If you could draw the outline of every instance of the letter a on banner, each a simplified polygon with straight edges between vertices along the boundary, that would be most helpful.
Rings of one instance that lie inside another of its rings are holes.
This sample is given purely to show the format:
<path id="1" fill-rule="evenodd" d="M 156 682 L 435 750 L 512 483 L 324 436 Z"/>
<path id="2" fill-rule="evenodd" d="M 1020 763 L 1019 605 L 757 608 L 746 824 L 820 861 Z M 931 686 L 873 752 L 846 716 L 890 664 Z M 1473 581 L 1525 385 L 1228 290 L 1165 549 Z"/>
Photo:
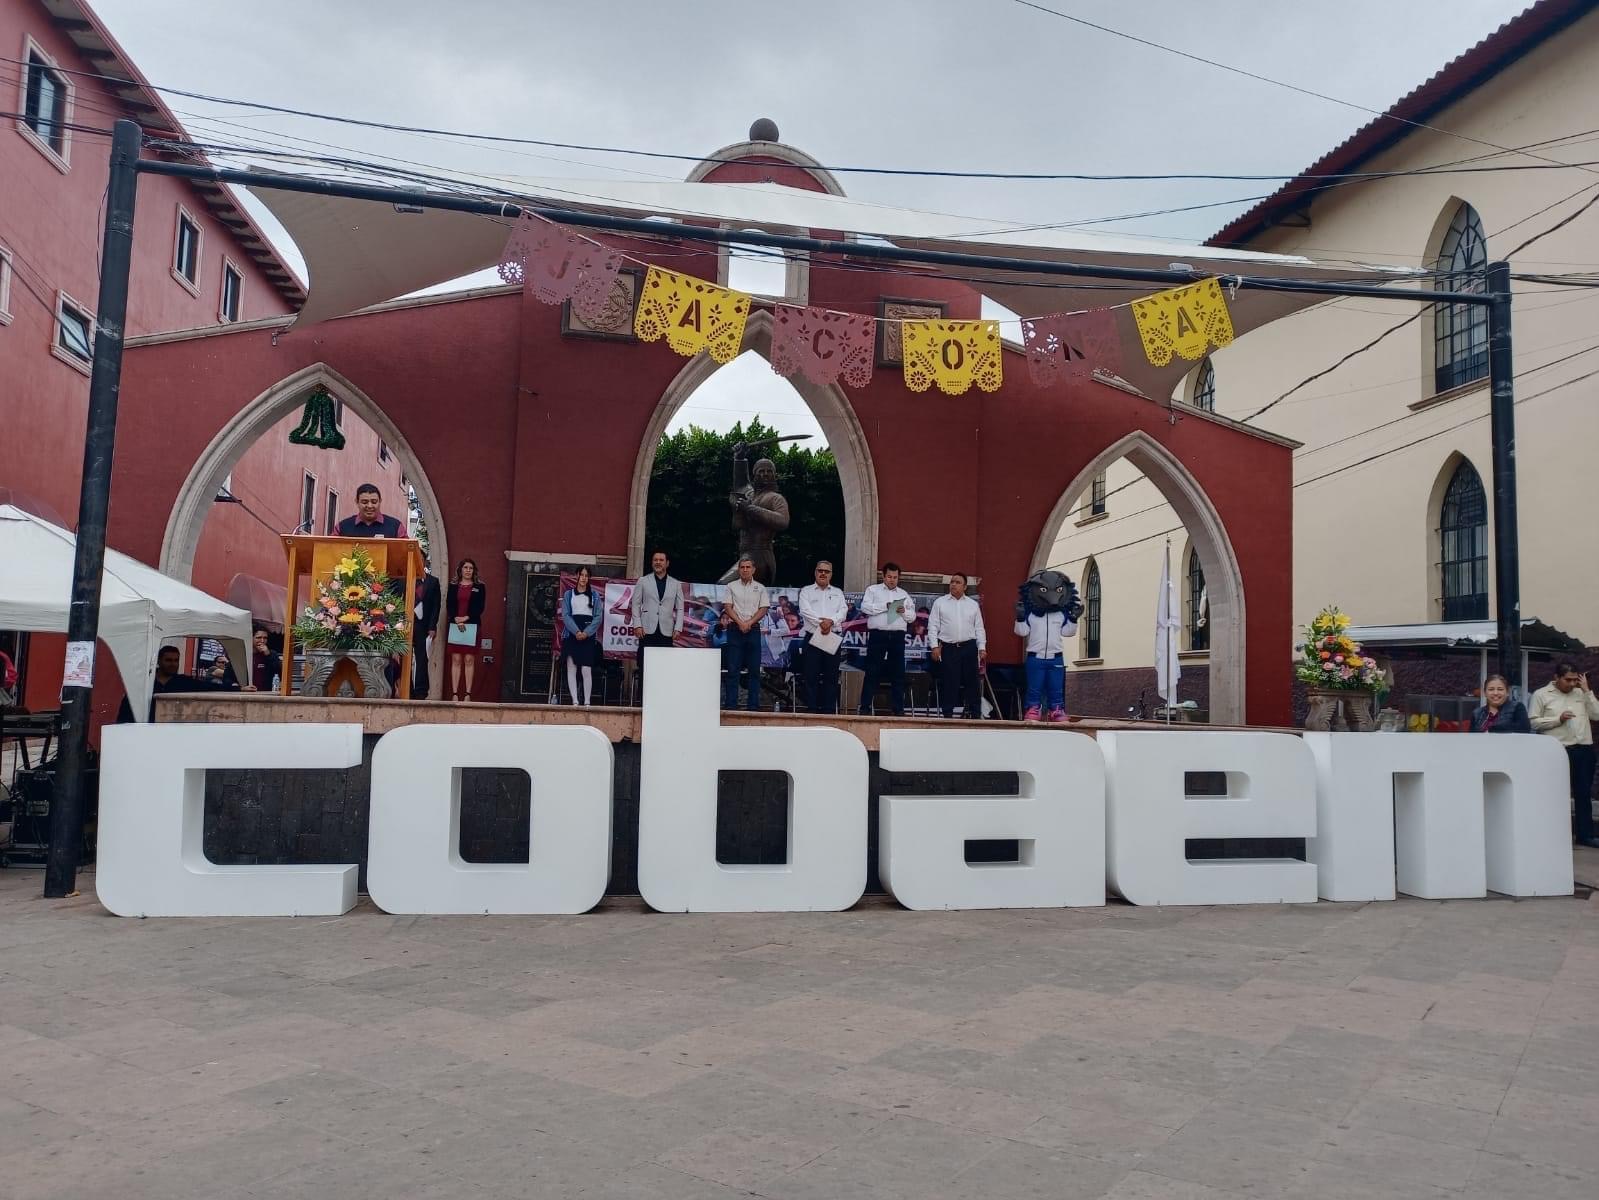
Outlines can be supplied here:
<path id="1" fill-rule="evenodd" d="M 751 302 L 748 295 L 654 267 L 649 267 L 635 321 L 635 332 L 641 341 L 656 341 L 664 337 L 675 352 L 690 357 L 704 349 L 715 362 L 728 363 L 739 353 Z"/>
<path id="2" fill-rule="evenodd" d="M 913 392 L 927 391 L 934 383 L 948 395 L 964 394 L 974 382 L 982 391 L 997 391 L 1002 384 L 1002 352 L 998 321 L 904 321 L 903 326 L 903 368 L 906 387 Z"/>
<path id="3" fill-rule="evenodd" d="M 1219 282 L 1213 278 L 1191 285 L 1161 292 L 1131 303 L 1146 357 L 1153 366 L 1164 366 L 1172 360 L 1174 353 L 1186 360 L 1199 360 L 1210 348 L 1228 346 L 1234 339 L 1233 326 Z"/>

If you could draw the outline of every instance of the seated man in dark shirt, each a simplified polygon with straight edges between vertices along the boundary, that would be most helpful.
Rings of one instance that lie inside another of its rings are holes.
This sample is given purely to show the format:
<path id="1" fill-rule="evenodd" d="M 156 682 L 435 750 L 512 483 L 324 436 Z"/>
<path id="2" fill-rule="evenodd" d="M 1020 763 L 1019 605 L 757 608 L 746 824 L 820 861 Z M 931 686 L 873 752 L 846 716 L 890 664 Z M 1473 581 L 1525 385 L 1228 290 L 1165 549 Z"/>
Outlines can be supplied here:
<path id="1" fill-rule="evenodd" d="M 358 538 L 400 538 L 406 535 L 399 519 L 381 513 L 381 493 L 376 485 L 363 482 L 356 491 L 357 514 L 340 521 L 336 527 L 338 536 Z"/>
<path id="2" fill-rule="evenodd" d="M 179 672 L 180 653 L 177 647 L 165 646 L 159 652 L 147 720 L 154 721 L 154 695 L 166 694 L 240 690 L 238 683 L 225 682 L 230 668 L 225 657 L 218 659 L 206 676 L 187 675 Z M 135 719 L 129 701 L 125 695 L 118 711 L 117 723 L 131 723 Z"/>

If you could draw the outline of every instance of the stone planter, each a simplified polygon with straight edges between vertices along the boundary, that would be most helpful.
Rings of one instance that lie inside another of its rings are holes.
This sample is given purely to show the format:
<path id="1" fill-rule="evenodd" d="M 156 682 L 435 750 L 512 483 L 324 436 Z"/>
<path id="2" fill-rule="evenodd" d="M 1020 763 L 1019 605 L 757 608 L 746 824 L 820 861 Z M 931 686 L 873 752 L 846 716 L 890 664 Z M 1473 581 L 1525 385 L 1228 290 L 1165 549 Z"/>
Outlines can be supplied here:
<path id="1" fill-rule="evenodd" d="M 1307 689 L 1310 708 L 1305 724 L 1306 730 L 1368 732 L 1375 729 L 1371 708 L 1374 694 L 1365 690 L 1326 689 L 1312 687 Z"/>
<path id="2" fill-rule="evenodd" d="M 380 652 L 348 651 L 320 649 L 308 649 L 304 654 L 309 669 L 300 683 L 298 693 L 303 696 L 357 695 L 348 678 L 351 667 L 365 699 L 389 699 L 393 693 L 385 672 L 390 662 L 390 655 Z M 341 672 L 341 664 L 350 665 Z M 329 691 L 330 684 L 337 690 Z"/>

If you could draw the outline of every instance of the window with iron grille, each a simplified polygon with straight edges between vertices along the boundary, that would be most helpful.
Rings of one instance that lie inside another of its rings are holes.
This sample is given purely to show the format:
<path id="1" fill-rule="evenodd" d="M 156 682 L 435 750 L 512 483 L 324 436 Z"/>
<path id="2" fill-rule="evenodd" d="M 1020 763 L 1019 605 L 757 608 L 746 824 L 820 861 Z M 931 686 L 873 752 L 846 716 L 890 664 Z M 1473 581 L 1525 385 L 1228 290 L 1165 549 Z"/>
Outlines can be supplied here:
<path id="1" fill-rule="evenodd" d="M 1487 310 L 1479 305 L 1449 304 L 1435 308 L 1435 391 L 1442 392 L 1488 376 Z M 1435 286 L 1447 291 L 1479 292 L 1485 290 L 1486 243 L 1480 219 L 1470 205 L 1462 203 L 1454 214 L 1441 245 L 1435 268 L 1439 273 Z"/>
<path id="2" fill-rule="evenodd" d="M 1210 359 L 1206 358 L 1200 365 L 1193 395 L 1193 403 L 1196 408 L 1206 411 L 1215 412 L 1215 374 Z"/>
<path id="3" fill-rule="evenodd" d="M 1107 478 L 1105 473 L 1101 473 L 1093 479 L 1091 486 L 1090 507 L 1090 515 L 1095 516 L 1104 515 L 1107 511 Z"/>
<path id="4" fill-rule="evenodd" d="M 1195 651 L 1209 650 L 1208 614 L 1206 610 L 1205 578 L 1197 551 L 1191 548 L 1187 565 L 1187 600 L 1189 640 L 1189 649 Z"/>
<path id="5" fill-rule="evenodd" d="M 1085 571 L 1083 591 L 1084 612 L 1082 625 L 1083 633 L 1083 657 L 1097 660 L 1101 655 L 1101 622 L 1102 596 L 1100 574 L 1096 563 L 1090 561 Z"/>
<path id="6" fill-rule="evenodd" d="M 1462 460 L 1452 475 L 1441 507 L 1439 532 L 1442 581 L 1442 616 L 1445 621 L 1482 620 L 1488 618 L 1488 533 L 1486 497 L 1479 475 L 1469 462 Z"/>

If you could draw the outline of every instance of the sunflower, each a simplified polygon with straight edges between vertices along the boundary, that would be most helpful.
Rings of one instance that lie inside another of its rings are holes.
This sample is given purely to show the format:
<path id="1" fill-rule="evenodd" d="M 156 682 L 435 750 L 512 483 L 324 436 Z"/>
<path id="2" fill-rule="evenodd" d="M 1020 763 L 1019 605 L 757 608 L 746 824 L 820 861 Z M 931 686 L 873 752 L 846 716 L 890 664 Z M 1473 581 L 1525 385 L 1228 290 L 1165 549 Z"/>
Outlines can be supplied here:
<path id="1" fill-rule="evenodd" d="M 338 619 L 341 624 L 352 625 L 358 624 L 365 619 L 362 613 L 353 611 L 349 611 L 341 615 Z"/>
<path id="2" fill-rule="evenodd" d="M 346 601 L 350 603 L 354 603 L 362 600 L 366 594 L 366 589 L 358 585 L 353 585 L 346 587 L 343 591 L 343 596 Z"/>

